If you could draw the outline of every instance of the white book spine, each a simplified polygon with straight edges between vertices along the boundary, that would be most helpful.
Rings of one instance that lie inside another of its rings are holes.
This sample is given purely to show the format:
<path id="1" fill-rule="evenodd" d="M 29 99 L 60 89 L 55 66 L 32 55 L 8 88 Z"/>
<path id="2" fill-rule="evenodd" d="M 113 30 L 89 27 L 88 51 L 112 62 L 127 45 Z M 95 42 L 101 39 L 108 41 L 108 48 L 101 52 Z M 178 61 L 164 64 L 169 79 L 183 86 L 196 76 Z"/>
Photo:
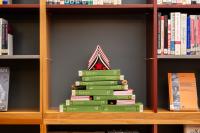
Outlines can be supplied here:
<path id="1" fill-rule="evenodd" d="M 8 55 L 13 55 L 13 35 L 9 34 L 8 35 Z"/>
<path id="2" fill-rule="evenodd" d="M 99 5 L 103 5 L 104 4 L 104 0 L 99 0 Z"/>
<path id="3" fill-rule="evenodd" d="M 171 24 L 171 40 L 170 47 L 171 55 L 174 55 L 175 53 L 175 14 L 173 11 L 171 14 L 170 12 Z"/>
<path id="4" fill-rule="evenodd" d="M 64 5 L 64 0 L 60 0 L 60 4 L 63 5 Z"/>
<path id="5" fill-rule="evenodd" d="M 98 5 L 98 0 L 93 0 L 93 5 Z"/>
<path id="6" fill-rule="evenodd" d="M 171 53 L 170 47 L 171 41 L 171 21 L 172 20 L 168 19 L 168 55 L 172 54 Z"/>
<path id="7" fill-rule="evenodd" d="M 177 2 L 177 0 L 172 0 L 172 4 L 176 4 Z"/>
<path id="8" fill-rule="evenodd" d="M 114 5 L 117 5 L 118 4 L 118 0 L 114 0 Z"/>
<path id="9" fill-rule="evenodd" d="M 162 4 L 162 0 L 157 0 L 157 4 Z"/>
<path id="10" fill-rule="evenodd" d="M 191 4 L 191 0 L 187 0 L 187 4 Z"/>
<path id="11" fill-rule="evenodd" d="M 196 4 L 200 4 L 200 0 L 195 1 L 198 3 Z"/>
<path id="12" fill-rule="evenodd" d="M 164 16 L 161 16 L 161 54 L 164 54 Z"/>
<path id="13" fill-rule="evenodd" d="M 48 0 L 49 4 L 53 4 L 53 0 Z"/>
<path id="14" fill-rule="evenodd" d="M 177 5 L 178 4 L 182 4 L 184 2 L 181 0 L 176 0 Z"/>
<path id="15" fill-rule="evenodd" d="M 181 47 L 180 46 L 181 42 L 180 31 L 180 12 L 175 12 L 175 55 L 180 55 L 181 54 L 180 50 L 181 52 Z"/>
<path id="16" fill-rule="evenodd" d="M 117 4 L 120 5 L 122 4 L 122 0 L 117 0 Z"/>
<path id="17" fill-rule="evenodd" d="M 182 4 L 187 4 L 187 0 L 182 0 Z"/>
<path id="18" fill-rule="evenodd" d="M 186 55 L 187 53 L 186 52 L 187 44 L 186 40 L 187 42 L 186 38 L 187 34 L 187 14 L 181 14 L 181 55 Z"/>

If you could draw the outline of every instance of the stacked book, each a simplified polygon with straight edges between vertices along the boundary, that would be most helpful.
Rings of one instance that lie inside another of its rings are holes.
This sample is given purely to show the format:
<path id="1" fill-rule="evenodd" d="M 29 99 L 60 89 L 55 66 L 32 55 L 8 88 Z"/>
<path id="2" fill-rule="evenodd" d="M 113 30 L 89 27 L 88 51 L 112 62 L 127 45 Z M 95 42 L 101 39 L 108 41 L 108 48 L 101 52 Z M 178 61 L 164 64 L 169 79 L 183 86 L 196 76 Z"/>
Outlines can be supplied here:
<path id="1" fill-rule="evenodd" d="M 3 4 L 12 4 L 12 0 L 0 0 L 0 4 L 2 5 Z"/>
<path id="2" fill-rule="evenodd" d="M 12 32 L 11 27 L 8 23 L 8 21 L 6 19 L 0 18 L 0 55 L 13 55 L 13 36 Z"/>
<path id="3" fill-rule="evenodd" d="M 73 84 L 71 88 L 72 90 L 71 98 L 64 103 L 60 105 L 60 112 L 142 112 L 143 110 L 143 105 L 140 103 L 135 103 L 135 94 L 133 94 L 133 90 L 128 87 L 128 85 L 127 80 L 124 80 L 124 75 L 121 75 L 120 70 L 116 69 L 118 70 L 83 70 L 78 72 L 79 76 L 81 77 L 81 81 L 76 81 L 74 85 Z"/>
<path id="4" fill-rule="evenodd" d="M 51 5 L 53 4 L 68 5 L 117 5 L 122 4 L 122 1 L 120 0 L 47 0 L 46 2 Z"/>
<path id="5" fill-rule="evenodd" d="M 175 12 L 171 12 L 170 15 L 163 15 L 160 13 L 158 13 L 158 39 L 157 54 L 160 55 L 200 55 L 200 15 L 189 15 L 185 13 Z"/>
<path id="6" fill-rule="evenodd" d="M 182 4 L 184 5 L 187 4 L 200 4 L 200 0 L 157 0 L 157 4 L 180 4 L 178 5 Z"/>

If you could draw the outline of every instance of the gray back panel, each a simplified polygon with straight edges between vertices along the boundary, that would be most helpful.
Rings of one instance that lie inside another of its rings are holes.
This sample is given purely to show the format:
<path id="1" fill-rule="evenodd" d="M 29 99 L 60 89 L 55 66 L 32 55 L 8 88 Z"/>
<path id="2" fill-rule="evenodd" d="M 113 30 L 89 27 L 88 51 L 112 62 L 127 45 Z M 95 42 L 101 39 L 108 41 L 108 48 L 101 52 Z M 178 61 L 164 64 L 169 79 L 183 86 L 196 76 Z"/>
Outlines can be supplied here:
<path id="1" fill-rule="evenodd" d="M 51 64 L 50 95 L 50 107 L 56 107 L 66 99 L 70 97 L 71 91 L 69 87 L 77 80 L 81 80 L 78 77 L 78 70 L 87 69 L 87 64 L 90 57 L 93 52 L 98 44 L 102 47 L 105 52 L 110 60 L 111 66 L 113 69 L 116 68 L 121 69 L 122 74 L 124 74 L 126 79 L 129 81 L 129 86 L 135 90 L 136 96 L 137 101 L 143 102 L 146 106 L 146 63 L 145 59 L 146 55 L 146 22 L 144 16 L 122 15 L 104 16 L 82 15 L 65 16 L 56 14 L 56 15 L 51 17 L 51 32 L 50 36 L 51 40 L 50 47 L 52 60 Z"/>

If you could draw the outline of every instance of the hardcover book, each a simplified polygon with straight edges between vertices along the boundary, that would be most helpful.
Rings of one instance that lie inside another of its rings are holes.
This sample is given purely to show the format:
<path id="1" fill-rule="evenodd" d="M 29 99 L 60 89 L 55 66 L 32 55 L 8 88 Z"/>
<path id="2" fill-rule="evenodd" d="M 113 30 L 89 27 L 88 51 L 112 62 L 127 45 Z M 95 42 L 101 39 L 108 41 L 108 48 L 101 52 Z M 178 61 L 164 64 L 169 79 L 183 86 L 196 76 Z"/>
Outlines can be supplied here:
<path id="1" fill-rule="evenodd" d="M 0 111 L 7 111 L 8 109 L 8 102 L 9 86 L 10 70 L 8 67 L 1 67 L 0 70 Z"/>
<path id="2" fill-rule="evenodd" d="M 128 81 L 127 83 L 127 80 L 119 80 L 117 81 L 95 81 L 91 82 L 77 81 L 75 82 L 75 86 L 92 86 L 95 85 L 93 86 L 98 86 L 105 85 L 103 86 L 110 85 L 127 85 Z"/>
<path id="3" fill-rule="evenodd" d="M 198 102 L 197 91 L 195 75 L 194 73 L 168 73 L 169 92 L 170 108 L 170 110 L 175 111 L 182 111 L 180 110 L 189 111 L 197 111 L 198 109 Z"/>

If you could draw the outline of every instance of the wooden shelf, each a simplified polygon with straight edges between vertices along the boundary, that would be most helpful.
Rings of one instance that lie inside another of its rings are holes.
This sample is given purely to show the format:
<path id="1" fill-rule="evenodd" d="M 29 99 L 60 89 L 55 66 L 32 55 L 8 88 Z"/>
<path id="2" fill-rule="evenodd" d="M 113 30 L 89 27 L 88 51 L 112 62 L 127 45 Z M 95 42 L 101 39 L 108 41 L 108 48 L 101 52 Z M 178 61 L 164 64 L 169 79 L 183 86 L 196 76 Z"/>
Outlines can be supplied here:
<path id="1" fill-rule="evenodd" d="M 1 54 L 0 59 L 38 59 L 41 57 L 38 55 L 2 55 Z"/>
<path id="2" fill-rule="evenodd" d="M 149 110 L 145 110 L 144 112 L 140 113 L 122 112 L 100 112 L 94 113 L 90 112 L 86 113 L 70 113 L 66 112 L 62 113 L 57 111 L 58 110 L 48 110 L 44 115 L 44 123 L 47 124 L 98 124 L 96 125 L 101 124 L 152 124 L 154 123 L 153 116 L 153 111 Z"/>
<path id="3" fill-rule="evenodd" d="M 158 8 L 162 8 L 173 9 L 189 9 L 193 8 L 196 9 L 200 9 L 200 5 L 198 4 L 184 5 L 172 5 L 166 4 L 164 5 L 157 5 Z"/>
<path id="4" fill-rule="evenodd" d="M 0 112 L 0 124 L 38 124 L 42 123 L 42 113 L 35 111 L 9 111 L 7 112 Z"/>
<path id="5" fill-rule="evenodd" d="M 151 8 L 153 8 L 153 4 L 125 4 L 121 5 L 47 5 L 47 9 L 52 9 L 50 8 L 57 9 L 112 9 L 119 8 L 117 9 L 124 8 L 133 9 L 137 8 L 139 9 L 148 8 L 146 9 Z"/>
<path id="6" fill-rule="evenodd" d="M 175 55 L 177 56 L 173 55 L 158 55 L 157 58 L 160 59 L 200 59 L 200 55 L 177 55 L 179 56 Z"/>
<path id="7" fill-rule="evenodd" d="M 156 119 L 156 124 L 200 124 L 200 112 L 196 111 L 198 112 L 175 112 L 163 109 L 159 109 L 157 114 L 156 112 L 156 114 L 155 121 Z"/>

